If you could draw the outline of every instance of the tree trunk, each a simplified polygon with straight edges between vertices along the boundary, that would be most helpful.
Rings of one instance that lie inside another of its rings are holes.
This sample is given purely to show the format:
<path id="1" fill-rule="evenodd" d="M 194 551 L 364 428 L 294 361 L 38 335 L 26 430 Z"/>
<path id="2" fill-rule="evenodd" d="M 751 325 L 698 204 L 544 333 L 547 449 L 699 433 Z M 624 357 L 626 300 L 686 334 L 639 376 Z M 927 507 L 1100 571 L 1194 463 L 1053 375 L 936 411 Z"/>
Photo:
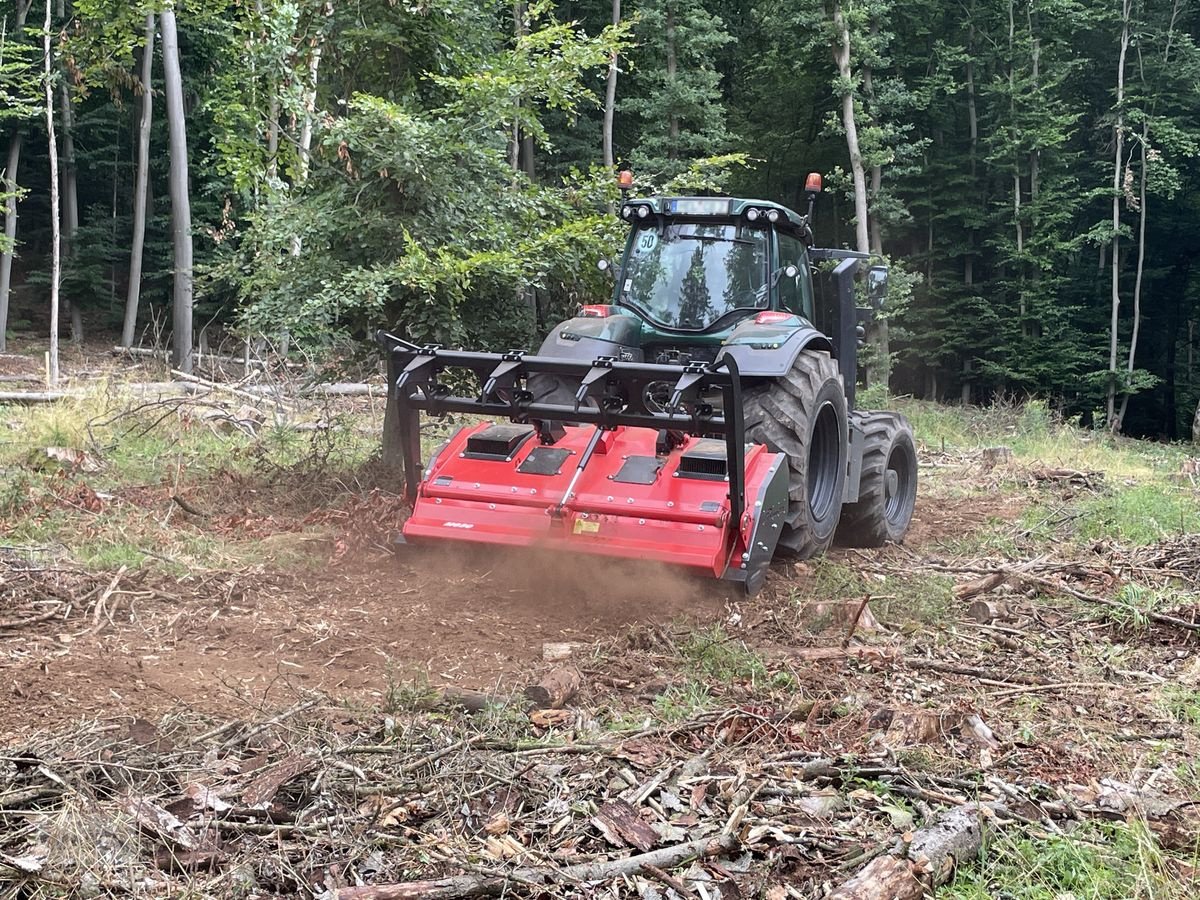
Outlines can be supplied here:
<path id="1" fill-rule="evenodd" d="M 191 375 L 193 366 L 192 349 L 193 257 L 185 116 L 176 21 L 172 2 L 167 2 L 161 13 L 161 33 L 164 62 L 164 83 L 169 140 L 169 182 L 172 216 L 174 279 L 173 298 L 173 347 L 172 364 L 175 369 Z"/>
<path id="2" fill-rule="evenodd" d="M 142 93 L 138 138 L 136 179 L 133 215 L 133 231 L 126 303 L 121 342 L 122 347 L 131 347 L 134 341 L 140 297 L 145 230 L 148 211 L 149 154 L 153 107 L 153 93 L 152 82 L 155 18 L 153 13 L 148 13 L 145 20 L 145 42 L 140 73 Z"/>
<path id="3" fill-rule="evenodd" d="M 59 85 L 58 96 L 62 129 L 61 181 L 63 208 L 63 232 L 62 237 L 63 255 L 69 258 L 74 255 L 76 234 L 79 226 L 78 189 L 77 169 L 73 136 L 73 111 L 68 74 L 64 68 L 62 80 Z M 64 301 L 69 316 L 71 341 L 76 344 L 82 343 L 83 329 L 81 308 L 69 300 Z M 58 0 L 56 14 L 60 20 L 65 20 L 67 14 L 65 0 Z"/>
<path id="4" fill-rule="evenodd" d="M 23 139 L 23 130 L 18 126 L 10 137 L 6 167 L 4 171 L 5 213 L 5 242 L 0 254 L 0 352 L 5 352 L 11 284 L 11 270 L 17 231 L 17 197 L 18 183 L 17 178 Z M 33 0 L 16 0 L 16 9 L 14 34 L 19 34 L 24 28 Z"/>
<path id="5" fill-rule="evenodd" d="M 1117 427 L 1115 402 L 1117 386 L 1117 363 L 1119 340 L 1120 287 L 1119 282 L 1120 265 L 1119 256 L 1120 203 L 1122 192 L 1124 121 L 1123 113 L 1126 57 L 1129 43 L 1129 28 L 1132 0 L 1123 0 L 1116 101 L 1116 118 L 1114 126 L 1114 162 L 1112 212 L 1110 343 L 1109 377 L 1107 390 L 1106 423 L 1110 429 Z"/>
<path id="6" fill-rule="evenodd" d="M 1131 338 L 1127 362 L 1127 371 L 1131 379 L 1136 366 L 1136 356 L 1139 338 L 1141 310 L 1141 296 L 1144 268 L 1147 209 L 1147 157 L 1148 127 L 1144 119 L 1142 129 L 1140 148 L 1139 218 L 1137 259 L 1133 301 L 1133 318 Z M 1122 431 L 1130 395 L 1128 390 L 1123 393 L 1119 411 L 1114 422 L 1114 431 Z"/>
<path id="7" fill-rule="evenodd" d="M 603 149 L 603 160 L 605 167 L 611 170 L 615 167 L 615 158 L 613 144 L 613 136 L 616 90 L 617 84 L 619 55 L 615 48 L 610 56 L 606 87 L 603 120 L 603 131 L 602 135 Z M 621 0 L 612 0 L 612 23 L 614 27 L 619 25 L 621 20 Z"/>
<path id="8" fill-rule="evenodd" d="M 8 321 L 12 263 L 17 233 L 17 193 L 19 186 L 17 179 L 18 169 L 24 133 L 18 128 L 10 138 L 4 181 L 5 203 L 5 239 L 3 251 L 0 255 L 0 352 L 6 352 L 6 333 Z"/>
<path id="9" fill-rule="evenodd" d="M 675 12 L 673 0 L 667 0 L 665 36 L 666 40 L 666 69 L 667 81 L 673 87 L 677 73 Z M 678 158 L 678 142 L 680 131 L 680 123 L 679 118 L 673 105 L 668 121 L 668 131 L 669 139 L 667 155 L 672 160 Z"/>
<path id="10" fill-rule="evenodd" d="M 57 387 L 59 371 L 58 329 L 59 325 L 59 284 L 61 276 L 61 238 L 58 157 L 54 121 L 52 72 L 51 65 L 51 9 L 50 0 L 46 0 L 43 41 L 44 69 L 45 111 L 48 139 L 51 212 L 51 248 L 50 325 L 48 363 L 49 388 Z"/>
<path id="11" fill-rule="evenodd" d="M 842 85 L 842 116 L 850 162 L 855 195 L 854 199 L 856 223 L 856 250 L 866 253 L 870 251 L 868 228 L 867 192 L 864 168 L 859 145 L 855 116 L 851 66 L 851 48 L 849 26 L 839 1 L 833 8 L 833 18 L 838 40 L 834 48 L 834 55 Z"/>

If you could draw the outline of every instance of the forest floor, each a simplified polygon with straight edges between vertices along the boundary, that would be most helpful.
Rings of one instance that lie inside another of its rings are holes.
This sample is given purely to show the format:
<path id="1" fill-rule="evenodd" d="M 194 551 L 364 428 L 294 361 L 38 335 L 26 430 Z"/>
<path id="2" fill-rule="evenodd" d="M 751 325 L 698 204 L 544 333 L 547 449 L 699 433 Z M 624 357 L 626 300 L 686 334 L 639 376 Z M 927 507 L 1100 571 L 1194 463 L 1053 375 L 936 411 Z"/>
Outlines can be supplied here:
<path id="1" fill-rule="evenodd" d="M 916 519 L 905 545 L 873 551 L 837 549 L 818 561 L 777 564 L 757 598 L 735 600 L 717 584 L 634 564 L 475 552 L 395 553 L 388 537 L 405 516 L 393 475 L 372 462 L 381 430 L 381 397 L 314 397 L 302 371 L 273 371 L 185 394 L 140 386 L 173 380 L 160 362 L 117 360 L 100 349 L 67 352 L 65 398 L 0 409 L 0 896 L 215 896 L 433 897 L 578 893 L 581 885 L 654 899 L 917 896 L 935 882 L 939 898 L 1195 897 L 1200 859 L 1200 488 L 1188 449 L 1094 435 L 1058 421 L 1039 404 L 958 410 L 901 400 L 920 442 L 921 484 Z M 39 359 L 0 356 L 0 391 L 38 390 Z M 956 869 L 937 848 L 943 833 L 970 846 Z M 451 884 L 372 886 L 457 875 Z M 539 704 L 539 682 L 570 695 Z"/>

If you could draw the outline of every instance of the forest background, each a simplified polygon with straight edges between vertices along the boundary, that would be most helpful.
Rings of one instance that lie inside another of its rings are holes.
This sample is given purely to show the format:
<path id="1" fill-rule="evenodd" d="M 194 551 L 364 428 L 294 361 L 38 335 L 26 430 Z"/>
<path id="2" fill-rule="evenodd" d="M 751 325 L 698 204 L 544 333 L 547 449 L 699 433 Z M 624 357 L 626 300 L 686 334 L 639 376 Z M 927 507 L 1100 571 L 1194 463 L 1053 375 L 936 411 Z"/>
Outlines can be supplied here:
<path id="1" fill-rule="evenodd" d="M 72 338 L 118 331 L 124 344 L 174 343 L 175 365 L 188 369 L 193 344 L 266 336 L 278 350 L 364 349 L 374 327 L 393 326 L 412 338 L 491 349 L 536 346 L 537 335 L 580 303 L 603 298 L 607 285 L 594 263 L 621 246 L 614 168 L 632 167 L 639 192 L 730 192 L 802 207 L 805 173 L 823 171 L 827 190 L 817 217 L 817 242 L 869 251 L 893 265 L 886 344 L 877 344 L 871 375 L 878 388 L 964 403 L 1037 394 L 1095 426 L 1170 438 L 1183 436 L 1200 399 L 1200 269 L 1200 53 L 1195 0 L 607 0 L 591 3 L 479 0 L 38 0 L 4 0 L 0 38 L 0 144 L 5 230 L 0 240 L 0 352 L 8 335 L 49 332 L 56 288 Z"/>

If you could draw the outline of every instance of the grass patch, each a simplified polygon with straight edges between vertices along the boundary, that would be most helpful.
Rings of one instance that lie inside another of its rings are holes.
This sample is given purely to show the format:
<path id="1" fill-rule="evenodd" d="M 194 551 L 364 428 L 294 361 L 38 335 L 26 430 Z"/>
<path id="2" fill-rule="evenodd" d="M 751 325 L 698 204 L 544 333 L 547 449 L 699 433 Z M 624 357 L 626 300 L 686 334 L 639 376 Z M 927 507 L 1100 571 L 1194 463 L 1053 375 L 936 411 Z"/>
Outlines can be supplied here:
<path id="1" fill-rule="evenodd" d="M 150 401 L 124 392 L 119 385 L 106 385 L 84 396 L 44 406 L 0 408 L 10 428 L 0 436 L 0 529 L 10 545 L 46 546 L 75 562 L 98 569 L 150 567 L 172 573 L 242 562 L 262 562 L 264 555 L 296 567 L 326 548 L 322 534 L 293 532 L 307 514 L 352 493 L 366 462 L 379 450 L 378 436 L 362 432 L 361 422 L 349 417 L 330 420 L 334 428 L 305 432 L 268 422 L 255 435 L 221 420 L 206 421 L 220 397 Z M 65 471 L 45 459 L 44 449 L 55 445 L 84 451 L 101 465 L 100 471 Z M 203 513 L 199 518 L 171 505 L 177 495 Z M 268 547 L 262 530 L 286 535 Z"/>
<path id="2" fill-rule="evenodd" d="M 680 654 L 696 674 L 721 683 L 749 682 L 753 686 L 759 686 L 768 681 L 767 669 L 762 659 L 743 642 L 728 635 L 721 626 L 717 625 L 711 628 L 692 632 L 679 647 Z"/>
<path id="3" fill-rule="evenodd" d="M 1024 900 L 1143 900 L 1192 897 L 1190 889 L 1171 883 L 1161 852 L 1143 825 L 1093 825 L 1082 825 L 1068 836 L 1049 835 L 1037 840 L 1021 835 L 995 834 L 985 847 L 982 861 L 961 869 L 953 882 L 938 891 L 938 896 L 958 900 L 992 900 L 997 897 Z"/>
<path id="4" fill-rule="evenodd" d="M 1192 491 L 1165 484 L 1143 484 L 1118 490 L 1110 494 L 1091 498 L 1082 503 L 1076 531 L 1079 539 L 1085 541 L 1111 539 L 1126 545 L 1148 545 L 1175 534 L 1200 532 L 1200 504 Z"/>
<path id="5" fill-rule="evenodd" d="M 1018 460 L 1037 461 L 1069 468 L 1104 471 L 1110 479 L 1132 478 L 1142 482 L 1160 480 L 1165 473 L 1178 472 L 1188 450 L 1182 447 L 1123 438 L 1081 428 L 1075 421 L 1065 421 L 1043 401 L 1033 400 L 1025 402 L 999 401 L 987 407 L 946 406 L 924 401 L 898 399 L 892 405 L 909 418 L 919 442 L 929 449 L 956 452 L 970 451 L 991 446 L 1008 446 Z"/>
<path id="6" fill-rule="evenodd" d="M 792 601 L 803 608 L 813 603 L 850 601 L 868 594 L 874 598 L 870 606 L 879 619 L 895 623 L 933 623 L 944 619 L 954 604 L 953 579 L 947 576 L 922 574 L 896 575 L 868 577 L 847 565 L 827 558 L 818 558 L 809 562 L 813 575 L 808 591 L 793 591 Z M 830 615 L 806 610 L 805 625 L 811 631 L 821 631 L 830 625 Z"/>
<path id="7" fill-rule="evenodd" d="M 1172 719 L 1180 724 L 1195 728 L 1200 726 L 1200 691 L 1186 685 L 1174 683 L 1167 683 L 1161 687 L 1161 704 L 1166 714 Z"/>
<path id="8" fill-rule="evenodd" d="M 681 684 L 671 686 L 654 700 L 654 709 L 658 717 L 666 723 L 686 721 L 698 714 L 715 707 L 716 702 L 705 683 L 697 679 L 691 678 Z"/>

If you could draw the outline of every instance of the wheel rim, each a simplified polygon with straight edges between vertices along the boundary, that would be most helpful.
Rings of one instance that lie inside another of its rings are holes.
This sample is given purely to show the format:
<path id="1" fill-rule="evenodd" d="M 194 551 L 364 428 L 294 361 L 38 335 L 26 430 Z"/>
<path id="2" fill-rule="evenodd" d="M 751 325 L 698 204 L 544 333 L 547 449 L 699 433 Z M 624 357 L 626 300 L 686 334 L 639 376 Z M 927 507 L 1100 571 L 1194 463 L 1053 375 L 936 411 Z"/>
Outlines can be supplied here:
<path id="1" fill-rule="evenodd" d="M 813 519 L 818 522 L 825 520 L 830 514 L 835 503 L 838 499 L 837 495 L 840 452 L 840 434 L 836 410 L 831 403 L 825 402 L 817 412 L 809 452 L 807 472 L 808 478 L 808 499 Z"/>
<path id="2" fill-rule="evenodd" d="M 907 513 L 909 498 L 913 489 L 913 472 L 915 468 L 914 460 L 907 445 L 898 444 L 893 447 L 888 459 L 885 474 L 885 516 L 889 522 L 894 523 L 903 519 Z"/>

